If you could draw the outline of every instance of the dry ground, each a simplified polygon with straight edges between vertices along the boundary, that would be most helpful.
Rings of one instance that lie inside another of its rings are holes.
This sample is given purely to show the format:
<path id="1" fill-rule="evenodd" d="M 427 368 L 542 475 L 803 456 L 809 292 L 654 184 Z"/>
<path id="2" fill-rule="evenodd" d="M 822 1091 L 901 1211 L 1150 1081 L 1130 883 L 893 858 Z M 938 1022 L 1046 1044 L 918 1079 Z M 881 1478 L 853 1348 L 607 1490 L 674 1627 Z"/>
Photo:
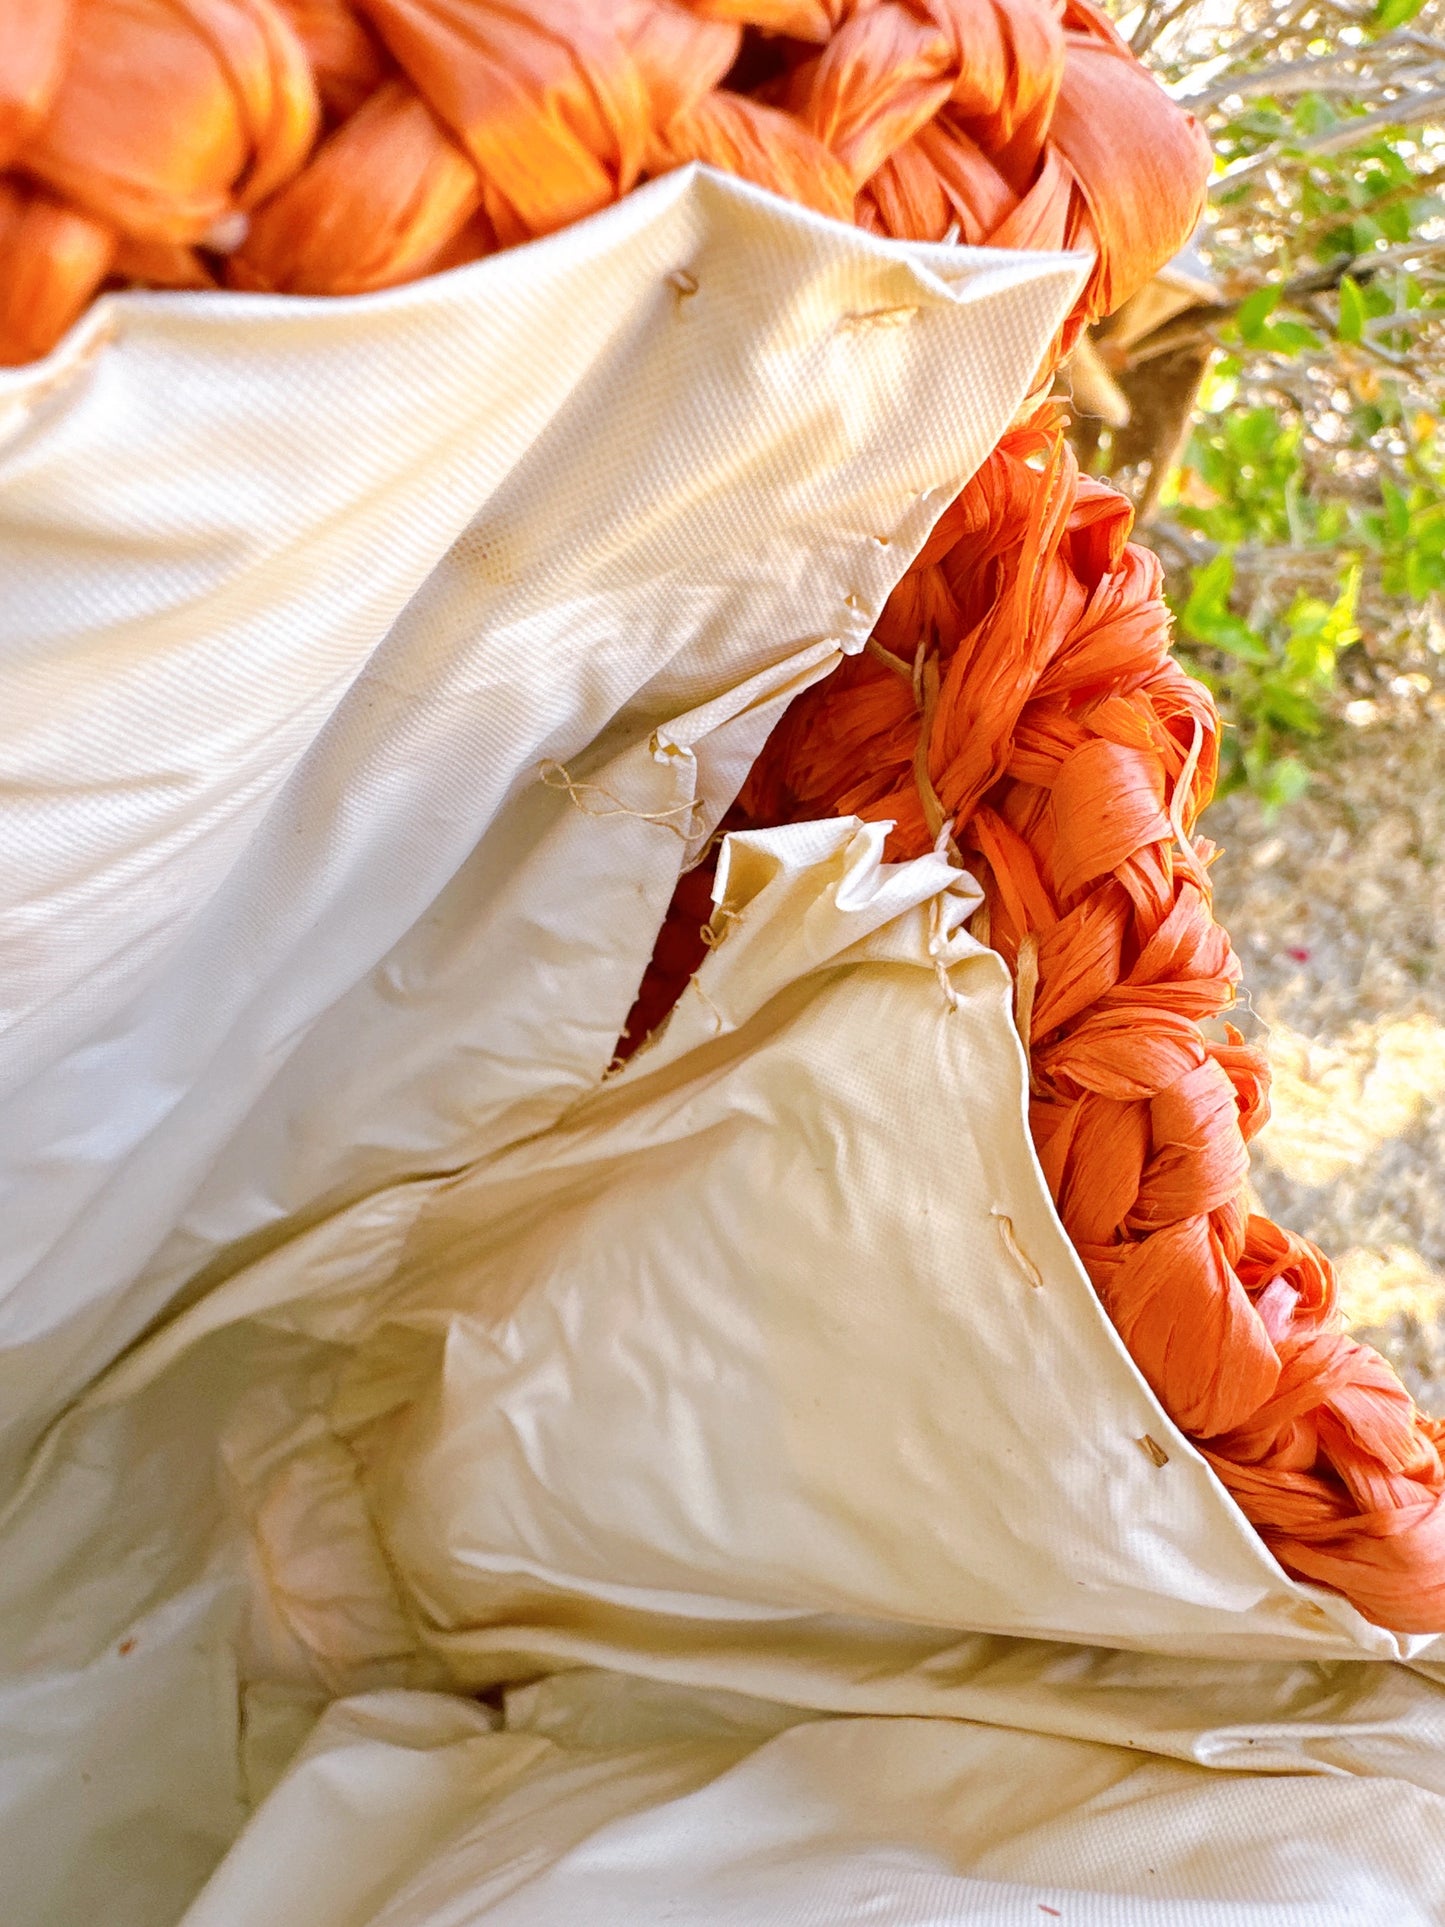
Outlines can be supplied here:
<path id="1" fill-rule="evenodd" d="M 1394 703 L 1355 703 L 1313 792 L 1268 824 L 1250 798 L 1234 795 L 1210 809 L 1202 829 L 1226 850 L 1215 867 L 1216 907 L 1242 958 L 1256 1036 L 1264 1037 L 1274 1067 L 1273 1120 L 1255 1144 L 1254 1185 L 1268 1213 L 1319 1242 L 1336 1261 L 1345 1311 L 1354 1329 L 1384 1350 L 1426 1409 L 1445 1416 L 1445 951 L 1445 694 Z"/>

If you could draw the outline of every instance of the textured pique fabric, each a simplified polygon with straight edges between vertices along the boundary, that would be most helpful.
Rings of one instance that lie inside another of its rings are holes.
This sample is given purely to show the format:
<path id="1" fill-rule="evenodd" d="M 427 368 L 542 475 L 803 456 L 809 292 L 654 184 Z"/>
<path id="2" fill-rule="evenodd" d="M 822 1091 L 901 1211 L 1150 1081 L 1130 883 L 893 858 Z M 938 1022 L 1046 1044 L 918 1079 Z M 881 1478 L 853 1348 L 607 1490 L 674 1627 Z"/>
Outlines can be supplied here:
<path id="1" fill-rule="evenodd" d="M 692 1927 L 839 1927 L 1045 1927 L 1054 1919 L 1096 1927 L 1428 1927 L 1445 1913 L 1442 1795 L 1403 1777 L 1223 1774 L 1130 1748 L 950 1720 L 800 1716 L 797 1710 L 719 1693 L 643 1692 L 614 1676 L 579 1672 L 508 1695 L 504 1719 L 442 1695 L 382 1693 L 332 1707 L 294 1768 L 187 1918 L 186 1927 L 471 1927 L 542 1927 L 582 1918 L 601 1927 L 685 1921 Z"/>

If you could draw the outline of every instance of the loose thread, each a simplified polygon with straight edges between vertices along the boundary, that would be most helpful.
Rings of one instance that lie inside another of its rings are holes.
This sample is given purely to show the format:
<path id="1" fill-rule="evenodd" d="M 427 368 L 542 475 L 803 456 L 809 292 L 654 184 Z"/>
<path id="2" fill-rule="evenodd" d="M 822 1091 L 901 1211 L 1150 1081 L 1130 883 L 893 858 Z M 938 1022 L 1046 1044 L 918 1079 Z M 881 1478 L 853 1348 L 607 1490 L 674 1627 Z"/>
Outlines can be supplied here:
<path id="1" fill-rule="evenodd" d="M 1032 1012 L 1039 978 L 1039 939 L 1035 932 L 1030 931 L 1023 936 L 1018 947 L 1015 981 L 1015 1016 L 1016 1028 L 1025 1054 L 1030 1053 Z"/>
<path id="2" fill-rule="evenodd" d="M 1043 1275 L 1019 1243 L 1010 1217 L 996 1206 L 991 1208 L 991 1214 L 998 1226 L 1000 1237 L 1009 1255 L 1025 1276 L 1032 1287 L 1042 1289 L 1044 1282 Z"/>
<path id="3" fill-rule="evenodd" d="M 894 306 L 846 314 L 840 317 L 837 326 L 840 331 L 846 331 L 877 327 L 892 328 L 906 325 L 918 315 L 919 309 L 916 304 L 903 304 Z"/>
<path id="4" fill-rule="evenodd" d="M 870 654 L 896 674 L 912 689 L 914 682 L 913 670 L 906 661 L 889 650 L 871 635 L 865 644 L 865 652 Z"/>
<path id="5" fill-rule="evenodd" d="M 1234 999 L 1236 1003 L 1242 1003 L 1249 1012 L 1251 1016 L 1262 1028 L 1266 1045 L 1273 1039 L 1273 1026 L 1260 1012 L 1255 1004 L 1251 987 L 1246 983 L 1242 982 L 1234 988 Z"/>
<path id="6" fill-rule="evenodd" d="M 715 907 L 712 918 L 701 927 L 700 937 L 705 947 L 710 950 L 717 948 L 725 939 L 731 928 L 741 924 L 744 917 L 744 912 L 735 910 L 723 902 Z"/>
<path id="7" fill-rule="evenodd" d="M 698 975 L 694 974 L 689 980 L 691 985 L 707 1007 L 714 1020 L 714 1035 L 721 1035 L 727 1027 L 723 1014 L 702 986 Z"/>
<path id="8" fill-rule="evenodd" d="M 729 833 L 722 822 L 718 822 L 693 856 L 684 859 L 683 872 L 687 873 L 702 866 L 726 838 Z"/>
<path id="9" fill-rule="evenodd" d="M 962 1000 L 953 984 L 944 953 L 950 936 L 944 925 L 944 901 L 946 896 L 955 894 L 959 884 L 971 881 L 964 870 L 962 855 L 953 837 L 953 819 L 949 818 L 940 825 L 934 840 L 933 854 L 942 855 L 959 874 L 948 882 L 942 891 L 931 899 L 929 907 L 929 932 L 928 951 L 950 1014 L 959 1010 Z"/>
<path id="10" fill-rule="evenodd" d="M 960 1008 L 961 1000 L 952 982 L 947 965 L 942 954 L 947 938 L 943 920 L 944 892 L 931 898 L 929 909 L 929 934 L 928 951 L 949 1012 L 954 1013 Z"/>
<path id="11" fill-rule="evenodd" d="M 1203 725 L 1196 716 L 1191 747 L 1171 796 L 1169 820 L 1176 843 L 1188 867 L 1206 897 L 1212 897 L 1212 887 L 1207 870 L 1185 829 L 1184 813 L 1188 803 L 1194 777 L 1199 765 L 1204 741 Z"/>
<path id="12" fill-rule="evenodd" d="M 939 677 L 936 659 L 929 654 L 926 658 L 921 644 L 916 664 L 916 686 L 921 696 L 921 722 L 913 760 L 913 772 L 930 835 L 937 840 L 945 820 L 943 806 L 932 781 L 929 766 L 932 728 L 939 694 Z"/>
<path id="13" fill-rule="evenodd" d="M 672 832 L 685 842 L 689 841 L 697 817 L 704 805 L 699 797 L 657 812 L 633 809 L 602 786 L 574 780 L 562 764 L 550 759 L 539 766 L 542 781 L 547 787 L 565 792 L 574 805 L 585 815 L 597 819 L 622 816 L 655 824 Z M 604 798 L 614 807 L 601 809 L 590 806 L 582 800 L 585 794 Z M 685 819 L 687 827 L 679 826 L 678 818 Z"/>
<path id="14" fill-rule="evenodd" d="M 947 888 L 951 891 L 956 890 L 960 880 L 971 883 L 975 880 L 967 873 L 961 850 L 953 836 L 954 819 L 950 817 L 942 823 L 934 841 L 933 854 L 944 856 L 952 867 L 962 873 L 962 877 L 951 880 Z"/>

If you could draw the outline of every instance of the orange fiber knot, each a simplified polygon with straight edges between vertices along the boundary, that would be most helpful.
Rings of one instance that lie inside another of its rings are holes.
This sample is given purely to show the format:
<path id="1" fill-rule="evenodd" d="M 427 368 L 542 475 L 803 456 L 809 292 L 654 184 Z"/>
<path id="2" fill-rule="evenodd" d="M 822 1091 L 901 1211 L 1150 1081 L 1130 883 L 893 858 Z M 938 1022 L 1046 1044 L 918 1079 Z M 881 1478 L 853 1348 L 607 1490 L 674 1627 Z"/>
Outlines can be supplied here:
<path id="1" fill-rule="evenodd" d="M 0 229 L 0 288 L 22 276 L 33 299 L 0 304 L 0 363 L 45 351 L 106 282 L 340 295 L 393 285 L 555 231 L 612 203 L 643 181 L 694 161 L 713 165 L 829 215 L 898 237 L 1020 248 L 1092 250 L 1096 264 L 1058 346 L 1146 282 L 1191 231 L 1202 205 L 1209 153 L 1198 124 L 1170 101 L 1086 0 L 931 0 L 35 0 L 0 21 L 0 180 L 9 213 Z"/>
<path id="2" fill-rule="evenodd" d="M 32 0 L 7 11 L 0 29 L 0 164 L 12 170 L 0 178 L 0 362 L 20 362 L 50 348 L 108 276 L 165 286 L 206 287 L 216 278 L 197 246 L 224 245 L 252 207 L 297 173 L 313 145 L 320 119 L 315 84 L 302 42 L 273 0 Z"/>
<path id="3" fill-rule="evenodd" d="M 1421 1416 L 1384 1360 L 1343 1334 L 1329 1262 L 1308 1243 L 1245 1210 L 1246 1142 L 1267 1118 L 1266 1064 L 1220 1016 L 1231 1004 L 1239 966 L 1210 909 L 1209 847 L 1193 830 L 1215 782 L 1217 723 L 1209 695 L 1172 661 L 1157 559 L 1127 542 L 1132 514 L 1121 495 L 1080 475 L 1050 409 L 996 450 L 946 515 L 885 608 L 869 648 L 795 703 L 772 735 L 725 827 L 757 827 L 845 812 L 894 822 L 889 851 L 900 860 L 932 849 L 943 823 L 986 892 L 988 940 L 1033 993 L 1019 1005 L 1031 1070 L 1031 1132 L 1063 1222 L 1115 1326 L 1164 1407 L 1198 1445 L 1282 1564 L 1294 1575 L 1339 1590 L 1373 1621 L 1404 1632 L 1445 1629 L 1445 1427 Z M 629 1051 L 660 1021 L 703 954 L 697 931 L 711 904 L 703 868 L 682 879 L 623 1044 Z"/>

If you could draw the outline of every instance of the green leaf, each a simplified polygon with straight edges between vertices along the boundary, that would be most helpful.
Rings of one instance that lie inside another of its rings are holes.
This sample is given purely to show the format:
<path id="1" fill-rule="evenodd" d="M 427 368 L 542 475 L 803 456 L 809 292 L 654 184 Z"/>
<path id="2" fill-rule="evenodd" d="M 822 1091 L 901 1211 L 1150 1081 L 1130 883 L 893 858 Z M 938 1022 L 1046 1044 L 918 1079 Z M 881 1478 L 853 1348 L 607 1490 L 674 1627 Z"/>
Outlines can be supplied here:
<path id="1" fill-rule="evenodd" d="M 1268 324 L 1260 332 L 1259 345 L 1271 351 L 1292 354 L 1308 349 L 1318 348 L 1323 345 L 1320 335 L 1307 325 L 1296 321 L 1285 320 L 1281 322 Z"/>
<path id="2" fill-rule="evenodd" d="M 1414 227 L 1410 208 L 1403 203 L 1378 209 L 1374 217 L 1385 239 L 1397 245 L 1404 245 L 1411 240 Z"/>
<path id="3" fill-rule="evenodd" d="M 1445 502 L 1427 500 L 1416 506 L 1412 506 L 1410 518 L 1410 533 L 1413 541 L 1424 546 L 1433 544 L 1438 551 L 1445 551 Z"/>
<path id="4" fill-rule="evenodd" d="M 1345 222 L 1324 234 L 1312 252 L 1322 261 L 1333 260 L 1342 255 L 1352 257 L 1369 251 L 1377 234 L 1374 223 Z"/>
<path id="5" fill-rule="evenodd" d="M 1339 594 L 1326 619 L 1323 634 L 1335 651 L 1349 646 L 1360 639 L 1361 631 L 1356 621 L 1362 578 L 1362 567 L 1356 560 L 1349 565 L 1342 581 Z"/>
<path id="6" fill-rule="evenodd" d="M 1342 156 L 1337 164 L 1346 167 L 1357 164 L 1361 156 L 1368 157 L 1371 184 L 1405 186 L 1411 181 L 1412 169 L 1393 143 L 1398 137 L 1385 136 L 1355 151 L 1354 155 Z"/>
<path id="7" fill-rule="evenodd" d="M 1315 733 L 1320 720 L 1309 687 L 1330 685 L 1339 652 L 1360 638 L 1356 617 L 1362 574 L 1358 561 L 1347 566 L 1333 604 L 1300 591 L 1286 614 L 1285 669 L 1294 682 L 1271 685 L 1270 713 L 1285 726 L 1305 735 Z M 1297 700 L 1303 706 L 1296 714 L 1291 707 Z"/>
<path id="8" fill-rule="evenodd" d="M 1408 497 L 1386 476 L 1381 478 L 1381 490 L 1384 509 L 1384 524 L 1387 535 L 1402 543 L 1406 541 L 1409 535 L 1410 513 Z"/>
<path id="9" fill-rule="evenodd" d="M 1405 593 L 1415 600 L 1420 600 L 1445 583 L 1445 558 L 1436 552 L 1421 548 L 1411 548 L 1405 556 L 1404 581 Z"/>
<path id="10" fill-rule="evenodd" d="M 1261 719 L 1256 721 L 1252 733 L 1243 746 L 1241 758 L 1244 770 L 1251 787 L 1262 791 L 1267 784 L 1269 770 L 1273 760 L 1274 738 L 1269 724 Z"/>
<path id="11" fill-rule="evenodd" d="M 1229 601 L 1234 575 L 1234 557 L 1225 549 L 1195 573 L 1189 596 L 1179 617 L 1180 626 L 1184 633 L 1196 641 L 1242 661 L 1266 665 L 1272 659 L 1268 645 L 1249 625 L 1231 611 Z"/>
<path id="12" fill-rule="evenodd" d="M 1333 547 L 1339 544 L 1348 524 L 1348 513 L 1345 505 L 1336 500 L 1321 504 L 1316 517 L 1315 538 L 1320 544 Z"/>
<path id="13" fill-rule="evenodd" d="M 1372 31 L 1378 33 L 1387 32 L 1406 24 L 1415 18 L 1422 9 L 1425 0 L 1378 0 L 1368 24 Z"/>
<path id="14" fill-rule="evenodd" d="M 1321 723 L 1320 711 L 1310 696 L 1285 682 L 1272 680 L 1263 694 L 1260 706 L 1263 714 L 1285 732 L 1297 736 L 1310 736 L 1318 733 Z"/>
<path id="15" fill-rule="evenodd" d="M 1241 337 L 1248 345 L 1254 345 L 1265 323 L 1279 303 L 1281 291 L 1278 285 L 1266 285 L 1256 290 L 1243 301 L 1236 316 L 1236 324 Z"/>
<path id="16" fill-rule="evenodd" d="M 1339 310 L 1337 333 L 1340 340 L 1349 343 L 1358 343 L 1363 339 L 1366 316 L 1365 304 L 1361 287 L 1346 273 L 1341 280 L 1339 290 Z"/>
<path id="17" fill-rule="evenodd" d="M 1266 816 L 1271 818 L 1283 808 L 1296 801 L 1306 792 L 1312 780 L 1310 770 L 1295 756 L 1286 756 L 1270 762 L 1262 773 L 1263 780 L 1257 785 Z"/>
<path id="18" fill-rule="evenodd" d="M 1273 659 L 1267 643 L 1240 618 L 1230 617 L 1227 622 L 1220 624 L 1208 638 L 1210 646 L 1240 661 L 1263 666 Z"/>
<path id="19" fill-rule="evenodd" d="M 1307 93 L 1298 99 L 1292 116 L 1296 130 L 1307 137 L 1329 131 L 1337 124 L 1338 117 L 1328 99 L 1317 93 Z"/>
<path id="20" fill-rule="evenodd" d="M 1196 568 L 1192 576 L 1189 595 L 1181 621 L 1192 630 L 1195 625 L 1211 626 L 1218 614 L 1227 610 L 1234 577 L 1234 563 L 1232 555 L 1226 550 L 1221 550 L 1212 559 Z"/>
<path id="21" fill-rule="evenodd" d="M 1185 631 L 1201 640 L 1208 640 L 1208 636 L 1201 632 L 1200 624 L 1207 630 L 1221 613 L 1227 613 L 1234 577 L 1234 558 L 1226 549 L 1196 570 L 1191 583 L 1189 597 L 1180 619 Z"/>

